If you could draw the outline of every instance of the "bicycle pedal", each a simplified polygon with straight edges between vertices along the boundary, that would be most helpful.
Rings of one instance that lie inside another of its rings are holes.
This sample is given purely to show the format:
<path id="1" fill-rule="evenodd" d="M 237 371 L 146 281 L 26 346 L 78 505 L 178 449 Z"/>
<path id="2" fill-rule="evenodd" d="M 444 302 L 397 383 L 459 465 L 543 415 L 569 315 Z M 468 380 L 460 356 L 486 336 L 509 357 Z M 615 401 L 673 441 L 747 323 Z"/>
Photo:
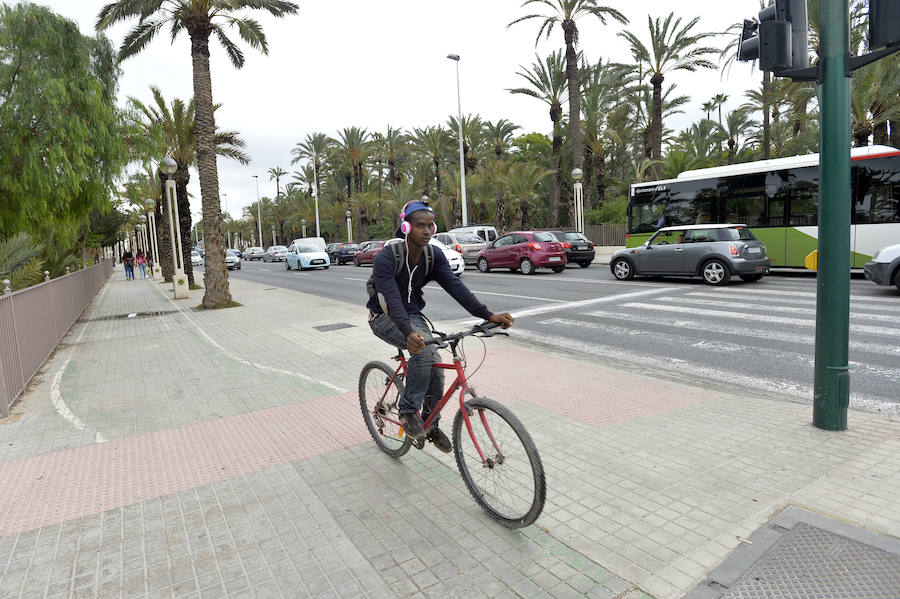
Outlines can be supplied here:
<path id="1" fill-rule="evenodd" d="M 425 443 L 425 439 L 423 438 L 424 439 L 412 440 L 411 445 L 420 450 L 424 449 Z"/>

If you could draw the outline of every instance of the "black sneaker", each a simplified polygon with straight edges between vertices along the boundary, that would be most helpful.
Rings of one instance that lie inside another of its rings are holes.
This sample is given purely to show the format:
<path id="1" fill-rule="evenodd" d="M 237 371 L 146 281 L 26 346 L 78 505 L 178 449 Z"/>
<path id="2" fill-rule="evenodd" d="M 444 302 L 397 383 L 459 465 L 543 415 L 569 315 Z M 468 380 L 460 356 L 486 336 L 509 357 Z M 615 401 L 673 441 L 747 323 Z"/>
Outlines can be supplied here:
<path id="1" fill-rule="evenodd" d="M 430 429 L 426 435 L 426 439 L 434 444 L 435 447 L 440 451 L 444 453 L 450 453 L 453 449 L 450 439 L 436 426 L 435 426 Z"/>
<path id="2" fill-rule="evenodd" d="M 402 425 L 406 435 L 415 440 L 420 440 L 424 438 L 425 434 L 422 421 L 417 413 L 411 413 L 407 414 L 402 414 L 400 418 L 400 424 Z"/>

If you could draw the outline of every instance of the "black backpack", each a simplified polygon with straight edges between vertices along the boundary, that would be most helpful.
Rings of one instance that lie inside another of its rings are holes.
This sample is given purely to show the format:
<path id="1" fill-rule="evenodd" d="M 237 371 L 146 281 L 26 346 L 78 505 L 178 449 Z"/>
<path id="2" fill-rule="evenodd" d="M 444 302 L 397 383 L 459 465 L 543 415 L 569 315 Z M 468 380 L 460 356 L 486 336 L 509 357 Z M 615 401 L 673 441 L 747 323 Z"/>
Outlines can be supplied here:
<path id="1" fill-rule="evenodd" d="M 393 253 L 395 264 L 393 273 L 395 277 L 400 273 L 406 261 L 407 255 L 405 243 L 393 241 L 386 244 L 382 251 L 386 251 L 389 247 Z M 366 282 L 366 289 L 370 298 L 377 296 L 379 304 L 386 315 L 388 311 L 386 300 L 383 294 L 376 290 L 374 280 L 374 272 Z M 434 248 L 430 243 L 424 248 L 425 262 L 425 277 L 427 278 L 432 271 L 434 263 Z"/>

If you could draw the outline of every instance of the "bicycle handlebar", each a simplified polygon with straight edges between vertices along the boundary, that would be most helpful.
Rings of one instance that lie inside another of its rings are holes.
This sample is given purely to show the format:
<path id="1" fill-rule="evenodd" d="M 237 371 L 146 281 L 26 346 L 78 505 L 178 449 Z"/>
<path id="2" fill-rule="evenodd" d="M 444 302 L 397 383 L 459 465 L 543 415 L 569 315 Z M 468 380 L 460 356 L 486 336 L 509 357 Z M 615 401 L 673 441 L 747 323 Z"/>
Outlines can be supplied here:
<path id="1" fill-rule="evenodd" d="M 475 325 L 469 330 L 452 334 L 448 334 L 437 331 L 431 331 L 437 338 L 426 341 L 425 345 L 433 344 L 444 348 L 448 342 L 458 341 L 467 336 L 481 334 L 481 336 L 488 337 L 499 334 L 508 335 L 508 333 L 502 332 L 487 332 L 491 329 L 501 326 L 500 323 L 496 323 L 485 321 Z"/>

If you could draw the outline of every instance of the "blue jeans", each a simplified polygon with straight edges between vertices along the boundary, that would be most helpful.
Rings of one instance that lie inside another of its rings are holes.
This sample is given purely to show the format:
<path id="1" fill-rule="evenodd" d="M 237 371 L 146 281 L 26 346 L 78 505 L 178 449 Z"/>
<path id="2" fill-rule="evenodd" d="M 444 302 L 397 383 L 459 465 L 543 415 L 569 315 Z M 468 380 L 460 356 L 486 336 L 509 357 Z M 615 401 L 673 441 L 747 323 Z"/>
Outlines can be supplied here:
<path id="1" fill-rule="evenodd" d="M 444 374 L 442 369 L 432 368 L 432 364 L 438 362 L 438 353 L 434 345 L 427 345 L 420 353 L 409 357 L 404 394 L 401 398 L 398 408 L 400 414 L 414 413 L 421 410 L 423 423 L 427 419 L 431 411 L 441 398 L 444 391 Z M 386 314 L 379 314 L 368 321 L 374 334 L 387 343 L 400 349 L 406 349 L 406 340 L 403 334 Z M 410 315 L 412 327 L 422 334 L 427 341 L 433 338 L 429 327 L 420 313 Z M 439 417 L 436 417 L 432 425 L 436 427 Z"/>

